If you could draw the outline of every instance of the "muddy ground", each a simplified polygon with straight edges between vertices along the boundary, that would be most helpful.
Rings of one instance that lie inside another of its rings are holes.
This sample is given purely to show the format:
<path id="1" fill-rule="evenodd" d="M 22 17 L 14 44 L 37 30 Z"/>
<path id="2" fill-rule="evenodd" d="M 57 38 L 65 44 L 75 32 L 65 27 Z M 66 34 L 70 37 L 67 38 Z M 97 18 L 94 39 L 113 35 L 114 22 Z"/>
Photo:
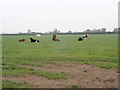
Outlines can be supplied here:
<path id="1" fill-rule="evenodd" d="M 67 80 L 61 79 L 48 79 L 44 77 L 30 74 L 27 74 L 23 76 L 15 77 L 3 77 L 3 80 L 9 80 L 19 82 L 24 82 L 24 81 L 30 85 L 31 85 L 35 88 L 70 88 L 74 87 L 83 88 L 118 88 L 118 74 L 119 74 L 116 70 L 101 68 L 89 65 L 81 64 L 74 64 L 68 61 L 54 61 L 54 62 L 68 65 L 66 66 L 61 66 L 54 64 L 43 64 L 47 66 L 47 67 L 36 66 L 26 65 L 21 65 L 19 66 L 32 68 L 34 69 L 46 71 L 53 72 L 63 72 L 68 74 L 69 76 L 70 74 L 70 78 L 66 79 Z"/>

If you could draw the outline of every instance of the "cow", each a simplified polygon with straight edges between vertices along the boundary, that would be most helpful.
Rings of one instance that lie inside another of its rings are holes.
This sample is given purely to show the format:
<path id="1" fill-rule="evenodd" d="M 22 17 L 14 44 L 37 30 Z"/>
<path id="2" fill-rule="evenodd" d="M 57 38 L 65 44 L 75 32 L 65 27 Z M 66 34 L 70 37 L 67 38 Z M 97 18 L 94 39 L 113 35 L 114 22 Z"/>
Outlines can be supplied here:
<path id="1" fill-rule="evenodd" d="M 60 40 L 56 38 L 56 35 L 53 35 L 52 40 L 55 41 L 60 41 Z"/>
<path id="2" fill-rule="evenodd" d="M 88 34 L 84 34 L 86 35 L 83 35 L 82 39 L 90 37 L 90 35 Z"/>
<path id="3" fill-rule="evenodd" d="M 41 37 L 41 35 L 40 34 L 36 34 L 37 37 Z"/>
<path id="4" fill-rule="evenodd" d="M 81 41 L 85 39 L 90 37 L 90 35 L 88 34 L 86 34 L 81 37 L 79 37 L 78 41 Z"/>
<path id="5" fill-rule="evenodd" d="M 80 36 L 78 40 L 78 41 L 82 41 L 83 40 Z"/>
<path id="6" fill-rule="evenodd" d="M 53 38 L 56 38 L 56 35 L 53 35 Z"/>
<path id="7" fill-rule="evenodd" d="M 26 40 L 24 39 L 20 39 L 19 42 L 24 42 Z"/>
<path id="8" fill-rule="evenodd" d="M 54 41 L 61 41 L 59 39 L 53 38 L 51 39 Z"/>
<path id="9" fill-rule="evenodd" d="M 30 38 L 31 42 L 37 43 L 38 42 L 40 41 L 38 40 L 36 40 L 32 38 Z"/>

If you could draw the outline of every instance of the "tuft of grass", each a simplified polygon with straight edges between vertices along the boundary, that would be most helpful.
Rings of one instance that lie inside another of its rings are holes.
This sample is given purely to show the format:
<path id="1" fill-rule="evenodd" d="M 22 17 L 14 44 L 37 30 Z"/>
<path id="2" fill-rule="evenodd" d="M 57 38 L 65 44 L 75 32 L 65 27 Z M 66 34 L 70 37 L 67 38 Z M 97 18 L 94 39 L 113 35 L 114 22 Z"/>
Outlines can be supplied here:
<path id="1" fill-rule="evenodd" d="M 34 87 L 25 82 L 17 82 L 6 80 L 2 80 L 2 86 L 3 90 L 5 88 L 17 88 L 15 87 L 20 88 L 29 88 Z"/>
<path id="2" fill-rule="evenodd" d="M 101 78 L 100 77 L 96 77 L 96 80 L 101 81 Z"/>
<path id="3" fill-rule="evenodd" d="M 23 67 L 19 67 L 15 65 L 9 64 L 5 64 L 7 65 L 3 65 L 2 68 L 2 75 L 3 77 L 12 76 L 17 76 L 15 77 L 23 75 L 30 72 L 29 69 Z"/>
<path id="4" fill-rule="evenodd" d="M 80 88 L 79 85 L 72 85 L 72 88 Z"/>

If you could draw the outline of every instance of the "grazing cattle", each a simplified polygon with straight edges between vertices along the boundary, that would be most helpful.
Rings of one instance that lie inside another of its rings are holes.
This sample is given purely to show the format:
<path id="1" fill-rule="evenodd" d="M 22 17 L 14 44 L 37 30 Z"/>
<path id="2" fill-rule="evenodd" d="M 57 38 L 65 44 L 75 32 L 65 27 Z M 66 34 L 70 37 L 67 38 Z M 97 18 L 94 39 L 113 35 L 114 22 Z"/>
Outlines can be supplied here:
<path id="1" fill-rule="evenodd" d="M 24 42 L 26 40 L 24 39 L 20 39 L 19 42 Z"/>
<path id="2" fill-rule="evenodd" d="M 40 41 L 38 40 L 36 40 L 32 38 L 30 38 L 31 42 L 36 42 L 36 43 Z"/>
<path id="3" fill-rule="evenodd" d="M 78 41 L 82 41 L 83 40 L 80 36 L 78 40 Z"/>
<path id="4" fill-rule="evenodd" d="M 58 39 L 56 39 L 56 35 L 53 35 L 53 36 L 52 40 L 55 41 L 61 41 Z"/>
<path id="5" fill-rule="evenodd" d="M 40 34 L 36 34 L 37 37 L 41 37 L 41 35 Z"/>

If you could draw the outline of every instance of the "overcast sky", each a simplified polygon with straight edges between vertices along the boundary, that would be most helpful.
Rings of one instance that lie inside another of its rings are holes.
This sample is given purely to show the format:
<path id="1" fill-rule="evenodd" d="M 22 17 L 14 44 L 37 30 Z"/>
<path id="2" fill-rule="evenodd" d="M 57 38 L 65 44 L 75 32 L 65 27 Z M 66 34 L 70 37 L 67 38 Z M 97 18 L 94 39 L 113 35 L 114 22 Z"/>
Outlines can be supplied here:
<path id="1" fill-rule="evenodd" d="M 23 32 L 27 32 L 27 30 L 35 31 L 40 32 L 45 32 L 52 31 L 55 29 L 57 29 L 61 31 L 61 32 L 65 32 L 70 30 L 74 32 L 75 31 L 83 31 L 87 29 L 91 29 L 92 30 L 96 28 L 96 29 L 103 28 L 107 28 L 107 31 L 111 31 L 115 28 L 118 27 L 118 1 L 120 0 L 1 0 L 1 6 L 0 4 L 1 10 L 0 15 L 1 15 L 0 19 L 2 19 L 1 24 L 2 28 L 2 32 L 10 33 Z"/>

